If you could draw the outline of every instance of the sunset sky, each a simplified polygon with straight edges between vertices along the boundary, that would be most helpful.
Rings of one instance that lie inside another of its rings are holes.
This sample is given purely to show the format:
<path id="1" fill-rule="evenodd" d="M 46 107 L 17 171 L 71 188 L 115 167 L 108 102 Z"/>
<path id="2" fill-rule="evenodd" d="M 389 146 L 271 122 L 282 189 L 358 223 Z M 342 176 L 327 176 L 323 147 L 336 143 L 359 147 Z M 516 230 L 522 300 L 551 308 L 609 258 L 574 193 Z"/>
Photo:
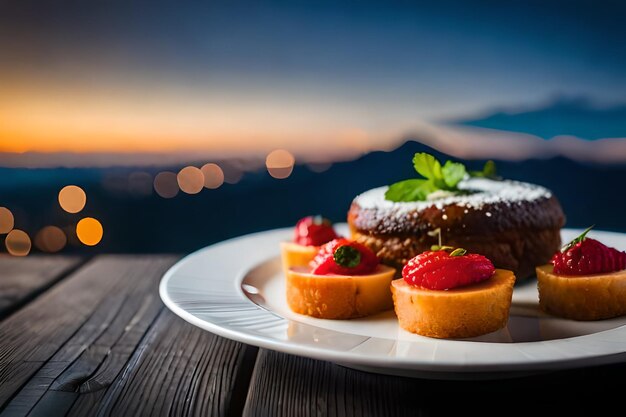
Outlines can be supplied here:
<path id="1" fill-rule="evenodd" d="M 277 148 L 311 154 L 384 148 L 398 141 L 405 133 L 436 122 L 480 114 L 502 106 L 517 107 L 532 106 L 558 95 L 583 96 L 603 104 L 626 102 L 626 25 L 622 24 L 625 8 L 618 2 L 542 2 L 530 3 L 441 1 L 421 4 L 402 2 L 333 2 L 313 4 L 281 2 L 186 2 L 183 6 L 166 2 L 96 5 L 91 1 L 68 7 L 58 2 L 0 2 L 0 152 L 182 152 L 255 153 Z"/>

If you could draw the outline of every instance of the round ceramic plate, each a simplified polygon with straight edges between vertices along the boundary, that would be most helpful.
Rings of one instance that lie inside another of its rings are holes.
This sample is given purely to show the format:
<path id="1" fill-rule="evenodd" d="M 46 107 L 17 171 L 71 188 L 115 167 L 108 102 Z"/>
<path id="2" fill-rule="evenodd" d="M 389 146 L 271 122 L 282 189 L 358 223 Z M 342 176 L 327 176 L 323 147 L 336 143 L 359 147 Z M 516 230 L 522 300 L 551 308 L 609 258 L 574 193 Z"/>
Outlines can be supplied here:
<path id="1" fill-rule="evenodd" d="M 365 318 L 348 320 L 331 320 L 317 319 L 293 313 L 286 304 L 284 280 L 281 267 L 279 243 L 291 238 L 292 228 L 285 228 L 243 236 L 204 248 L 183 258 L 163 276 L 160 286 L 160 295 L 167 307 L 188 322 L 218 335 L 263 348 L 329 361 L 352 368 L 379 373 L 445 379 L 512 377 L 531 373 L 626 361 L 626 317 L 597 321 L 584 322 L 561 319 L 539 311 L 536 279 L 529 279 L 515 285 L 508 327 L 496 332 L 472 339 L 437 339 L 419 336 L 402 330 L 399 326 L 393 310 Z M 621 250 L 626 250 L 626 234 L 593 230 L 589 235 Z M 571 241 L 581 230 L 563 229 L 563 242 Z M 338 231 L 347 236 L 346 224 L 337 225 Z"/>

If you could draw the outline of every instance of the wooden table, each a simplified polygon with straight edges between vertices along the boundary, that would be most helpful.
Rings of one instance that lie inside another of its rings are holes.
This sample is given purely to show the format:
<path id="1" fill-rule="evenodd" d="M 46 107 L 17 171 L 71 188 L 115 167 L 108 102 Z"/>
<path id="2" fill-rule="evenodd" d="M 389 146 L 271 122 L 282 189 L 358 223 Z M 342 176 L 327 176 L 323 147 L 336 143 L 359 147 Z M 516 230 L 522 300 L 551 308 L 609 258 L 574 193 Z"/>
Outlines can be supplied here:
<path id="1" fill-rule="evenodd" d="M 626 365 L 615 365 L 556 372 L 508 380 L 460 381 L 413 379 L 364 373 L 330 363 L 259 349 L 219 337 L 188 324 L 165 308 L 158 295 L 158 283 L 162 275 L 179 257 L 172 255 L 104 255 L 89 259 L 59 256 L 0 257 L 0 416 L 240 416 L 351 416 L 444 415 L 463 404 L 465 410 L 501 414 L 502 408 L 489 406 L 495 397 L 509 402 L 508 410 L 536 413 L 539 401 L 551 400 L 560 412 L 592 411 L 612 398 L 619 402 L 623 397 L 609 395 L 613 387 L 623 390 Z M 604 394 L 600 397 L 591 394 L 597 390 Z"/>

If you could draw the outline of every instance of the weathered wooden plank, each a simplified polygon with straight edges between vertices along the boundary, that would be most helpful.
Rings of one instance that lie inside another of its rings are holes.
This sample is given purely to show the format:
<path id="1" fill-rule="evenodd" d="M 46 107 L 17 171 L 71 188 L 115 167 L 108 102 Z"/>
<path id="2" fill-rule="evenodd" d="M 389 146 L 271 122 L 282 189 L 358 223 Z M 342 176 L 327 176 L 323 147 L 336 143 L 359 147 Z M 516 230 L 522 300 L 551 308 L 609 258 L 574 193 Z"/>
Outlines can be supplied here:
<path id="1" fill-rule="evenodd" d="M 243 414 L 247 417 L 254 416 L 404 416 L 427 415 L 455 415 L 460 411 L 468 415 L 502 415 L 502 408 L 491 406 L 497 398 L 506 399 L 508 407 L 518 414 L 536 415 L 538 403 L 557 406 L 559 413 L 580 415 L 581 410 L 595 410 L 599 404 L 599 396 L 591 393 L 601 392 L 602 403 L 618 405 L 622 398 L 618 395 L 613 397 L 606 395 L 623 390 L 621 383 L 611 384 L 606 381 L 620 381 L 626 373 L 626 364 L 602 366 L 543 373 L 522 377 L 482 380 L 447 380 L 398 377 L 362 372 L 326 362 L 260 349 Z M 556 393 L 568 393 L 566 398 Z M 532 399 L 525 397 L 532 392 Z M 609 397 L 617 399 L 611 403 Z"/>
<path id="2" fill-rule="evenodd" d="M 32 255 L 28 257 L 21 258 L 6 256 L 0 256 L 0 319 L 7 316 L 59 281 L 83 261 L 80 257 L 54 255 Z"/>
<path id="3" fill-rule="evenodd" d="M 163 310 L 137 349 L 125 368 L 107 390 L 91 392 L 78 398 L 71 411 L 70 416 L 96 415 L 101 416 L 136 415 L 143 416 L 222 416 L 241 415 L 257 349 L 213 335 L 184 322 L 167 310 Z"/>
<path id="4" fill-rule="evenodd" d="M 410 391 L 420 386 L 412 379 L 371 374 L 352 370 L 331 363 L 293 356 L 262 349 L 259 353 L 243 415 L 248 416 L 372 416 L 415 416 L 417 408 L 415 404 L 416 393 Z M 405 400 L 407 395 L 411 401 Z"/>
<path id="5" fill-rule="evenodd" d="M 171 256 L 160 257 L 102 256 L 94 260 L 0 324 L 2 339 L 0 346 L 0 406 L 16 395 L 3 412 L 7 415 L 26 415 L 42 397 L 47 396 L 37 411 L 47 404 L 59 405 L 59 398 L 63 398 L 63 406 L 69 408 L 67 403 L 72 396 L 57 393 L 75 392 L 104 362 L 119 358 L 118 370 L 124 366 L 123 359 L 129 357 L 133 349 L 126 345 L 134 339 L 137 344 L 162 307 L 157 294 L 158 280 L 176 258 Z M 115 351 L 116 355 L 109 355 L 109 351 Z"/>
<path id="6" fill-rule="evenodd" d="M 35 306 L 60 315 L 65 327 L 73 327 L 62 335 L 47 333 L 53 340 L 54 349 L 46 343 L 44 348 L 33 348 L 30 354 L 7 363 L 6 382 L 13 388 L 19 384 L 21 388 L 13 395 L 0 416 L 52 415 L 56 416 L 131 415 L 241 415 L 257 349 L 215 336 L 181 320 L 164 307 L 158 296 L 158 280 L 175 258 L 101 256 L 52 290 L 62 294 L 75 294 L 80 302 L 74 306 L 80 317 L 76 322 L 69 320 L 62 311 L 51 309 L 50 303 L 62 301 L 46 294 L 23 310 L 32 314 Z M 18 326 L 14 319 L 23 319 L 27 315 L 21 311 L 8 319 L 7 323 Z M 17 368 L 20 382 L 8 378 Z M 91 309 L 83 308 L 89 299 L 93 302 Z M 86 291 L 100 296 L 87 297 Z M 45 342 L 46 337 L 40 337 L 40 342 Z M 63 340 L 59 346 L 55 339 Z M 38 358 L 33 362 L 26 358 Z"/>

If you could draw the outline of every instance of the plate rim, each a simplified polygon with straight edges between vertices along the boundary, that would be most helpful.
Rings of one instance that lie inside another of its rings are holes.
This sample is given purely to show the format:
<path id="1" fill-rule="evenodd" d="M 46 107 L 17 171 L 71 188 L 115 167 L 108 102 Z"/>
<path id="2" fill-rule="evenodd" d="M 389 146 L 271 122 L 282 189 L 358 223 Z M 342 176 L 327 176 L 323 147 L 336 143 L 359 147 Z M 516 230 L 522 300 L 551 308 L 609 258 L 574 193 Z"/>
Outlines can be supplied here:
<path id="1" fill-rule="evenodd" d="M 353 365 L 361 369 L 369 367 L 390 371 L 385 373 L 393 374 L 401 370 L 416 373 L 424 372 L 429 375 L 494 373 L 503 375 L 518 372 L 557 370 L 589 365 L 598 365 L 622 362 L 626 356 L 626 346 L 599 354 L 595 354 L 586 349 L 582 349 L 583 353 L 574 357 L 569 356 L 557 357 L 549 356 L 541 358 L 529 356 L 528 361 L 522 362 L 504 362 L 500 361 L 473 363 L 424 361 L 417 361 L 413 358 L 390 356 L 370 356 L 353 353 L 349 350 L 335 350 L 260 336 L 233 329 L 201 318 L 186 309 L 171 296 L 169 286 L 179 270 L 196 257 L 208 256 L 212 253 L 229 246 L 236 246 L 242 243 L 264 238 L 272 234 L 287 235 L 292 231 L 292 226 L 256 232 L 235 237 L 203 247 L 183 257 L 168 269 L 161 278 L 159 285 L 159 294 L 166 307 L 178 316 L 195 326 L 220 336 L 246 344 L 294 355 L 333 362 L 345 366 Z M 538 346 L 547 344 L 551 346 L 578 344 L 586 345 L 589 339 L 597 339 L 598 335 L 611 336 L 626 337 L 626 325 L 595 333 L 568 338 L 534 342 L 499 343 L 495 342 L 479 342 L 484 347 L 507 345 L 513 346 L 509 350 L 519 350 L 527 345 Z M 277 315 L 252 302 L 242 290 L 241 284 L 247 272 L 261 261 L 268 260 L 267 256 L 259 260 L 244 260 L 237 274 L 230 279 L 230 287 L 223 287 L 251 306 L 269 313 L 287 323 L 292 320 Z M 595 235 L 611 235 L 616 238 L 626 240 L 626 234 L 618 232 L 594 229 Z M 477 343 L 469 341 L 433 339 L 432 343 Z M 576 228 L 564 228 L 560 230 L 575 233 L 584 230 Z M 345 227 L 345 223 L 338 223 L 337 227 Z M 598 339 L 590 342 L 597 343 Z"/>

